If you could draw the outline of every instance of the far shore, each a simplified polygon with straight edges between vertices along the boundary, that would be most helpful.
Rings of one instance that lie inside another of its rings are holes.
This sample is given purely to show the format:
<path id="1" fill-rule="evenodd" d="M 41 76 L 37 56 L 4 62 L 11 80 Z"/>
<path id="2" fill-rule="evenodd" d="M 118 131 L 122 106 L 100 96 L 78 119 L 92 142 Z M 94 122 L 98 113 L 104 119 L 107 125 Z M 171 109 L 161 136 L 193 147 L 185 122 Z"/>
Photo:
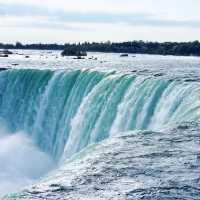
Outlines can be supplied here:
<path id="1" fill-rule="evenodd" d="M 84 52 L 93 52 L 110 53 L 133 54 L 144 54 L 155 55 L 159 55 L 186 56 L 200 56 L 200 43 L 199 41 L 187 42 L 165 42 L 161 43 L 157 42 L 132 41 L 131 41 L 129 42 L 114 43 L 110 42 L 99 42 L 101 43 L 93 42 L 91 43 L 87 42 L 70 44 L 72 43 L 64 44 L 44 44 L 38 43 L 40 44 L 23 44 L 18 42 L 15 44 L 8 44 L 0 43 L 0 49 L 17 50 L 57 50 L 62 51 L 65 49 L 76 50 Z"/>

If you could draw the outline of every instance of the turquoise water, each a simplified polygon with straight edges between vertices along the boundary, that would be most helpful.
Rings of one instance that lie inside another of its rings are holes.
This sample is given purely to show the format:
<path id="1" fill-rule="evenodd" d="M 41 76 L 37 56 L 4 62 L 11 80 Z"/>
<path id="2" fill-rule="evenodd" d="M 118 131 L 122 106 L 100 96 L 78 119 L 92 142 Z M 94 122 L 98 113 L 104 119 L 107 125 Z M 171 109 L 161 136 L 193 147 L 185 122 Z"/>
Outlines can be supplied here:
<path id="1" fill-rule="evenodd" d="M 101 54 L 93 54 L 106 62 L 97 62 L 95 67 L 90 68 L 90 60 L 81 61 L 78 67 L 70 68 L 66 66 L 65 69 L 59 68 L 39 69 L 42 64 L 35 68 L 33 64 L 35 60 L 35 53 L 32 60 L 28 61 L 26 70 L 23 66 L 25 62 L 15 57 L 6 62 L 20 62 L 18 68 L 0 72 L 0 121 L 4 129 L 0 132 L 6 133 L 2 144 L 7 147 L 6 151 L 0 155 L 1 162 L 6 161 L 5 169 L 10 165 L 5 155 L 11 155 L 17 150 L 9 151 L 13 145 L 26 147 L 16 154 L 25 161 L 21 162 L 17 171 L 6 171 L 8 177 L 17 175 L 17 183 L 20 187 L 35 183 L 34 187 L 30 187 L 18 194 L 9 195 L 7 199 L 143 199 L 198 199 L 200 187 L 198 177 L 200 148 L 199 139 L 199 127 L 200 107 L 199 94 L 200 90 L 199 67 L 200 60 L 196 58 L 148 56 L 124 59 L 120 60 L 116 54 L 107 55 Z M 27 166 L 26 162 L 32 162 L 28 155 L 34 158 L 41 157 L 41 162 L 34 173 L 32 168 L 25 169 L 21 166 Z M 78 62 L 69 59 L 65 63 L 74 65 Z M 37 180 L 50 170 L 49 175 Z M 19 178 L 24 175 L 28 181 Z M 49 57 L 49 65 L 54 63 Z M 16 136 L 12 141 L 9 136 Z M 17 187 L 9 191 L 16 191 Z M 26 169 L 29 173 L 23 174 Z M 4 184 L 5 178 L 0 181 Z M 64 60 L 59 60 L 63 64 Z M 19 152 L 24 152 L 22 156 Z"/>

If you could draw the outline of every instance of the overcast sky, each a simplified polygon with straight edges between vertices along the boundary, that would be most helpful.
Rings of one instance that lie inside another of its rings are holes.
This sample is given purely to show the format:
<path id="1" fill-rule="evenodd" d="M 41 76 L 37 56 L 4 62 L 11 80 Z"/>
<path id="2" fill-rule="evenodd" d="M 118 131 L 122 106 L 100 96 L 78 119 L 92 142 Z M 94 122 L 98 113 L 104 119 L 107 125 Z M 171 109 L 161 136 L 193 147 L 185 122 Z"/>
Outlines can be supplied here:
<path id="1" fill-rule="evenodd" d="M 49 43 L 54 42 L 61 43 L 66 42 L 99 41 L 126 41 L 131 40 L 166 41 L 187 41 L 200 40 L 200 0 L 0 0 L 0 42 L 14 42 L 19 41 L 24 43 L 41 42 Z"/>

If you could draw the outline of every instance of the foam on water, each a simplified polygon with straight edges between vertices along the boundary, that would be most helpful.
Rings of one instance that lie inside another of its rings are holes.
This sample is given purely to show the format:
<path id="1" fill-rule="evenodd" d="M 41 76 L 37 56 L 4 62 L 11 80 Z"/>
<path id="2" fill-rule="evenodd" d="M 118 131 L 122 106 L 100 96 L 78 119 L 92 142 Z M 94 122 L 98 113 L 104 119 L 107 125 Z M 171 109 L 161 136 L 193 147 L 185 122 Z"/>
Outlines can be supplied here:
<path id="1" fill-rule="evenodd" d="M 12 133 L 12 134 L 1 125 L 0 134 L 0 198 L 4 195 L 9 192 L 17 191 L 20 187 L 26 186 L 33 183 L 40 177 L 49 171 L 54 168 L 54 163 L 50 156 L 43 152 L 36 146 L 31 138 L 27 134 L 22 132 Z"/>

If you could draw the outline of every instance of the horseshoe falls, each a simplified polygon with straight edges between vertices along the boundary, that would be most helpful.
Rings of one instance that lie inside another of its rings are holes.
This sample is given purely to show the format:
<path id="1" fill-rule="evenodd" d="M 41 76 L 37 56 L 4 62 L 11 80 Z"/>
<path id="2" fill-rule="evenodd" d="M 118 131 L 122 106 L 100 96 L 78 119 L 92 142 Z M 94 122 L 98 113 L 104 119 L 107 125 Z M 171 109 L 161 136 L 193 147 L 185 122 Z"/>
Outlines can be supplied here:
<path id="1" fill-rule="evenodd" d="M 151 56 L 143 60 L 143 66 L 138 68 L 140 61 L 122 60 L 127 65 L 132 61 L 135 65 L 136 71 L 131 67 L 115 69 L 119 63 L 112 62 L 113 67 L 105 68 L 89 68 L 89 61 L 85 61 L 88 67 L 67 67 L 60 69 L 42 68 L 40 63 L 38 67 L 23 67 L 7 70 L 0 72 L 0 198 L 5 199 L 68 199 L 72 200 L 83 199 L 123 199 L 199 199 L 200 193 L 200 181 L 199 177 L 200 163 L 200 87 L 198 66 L 199 60 L 182 58 L 165 57 L 164 62 L 162 57 L 157 58 L 162 68 L 152 64 L 152 69 L 147 68 L 146 62 L 151 64 Z M 188 63 L 195 66 L 188 69 Z M 78 61 L 74 61 L 73 65 L 79 65 Z M 73 61 L 69 60 L 67 66 Z M 171 72 L 168 67 L 173 68 Z M 169 58 L 170 63 L 166 62 Z"/>

